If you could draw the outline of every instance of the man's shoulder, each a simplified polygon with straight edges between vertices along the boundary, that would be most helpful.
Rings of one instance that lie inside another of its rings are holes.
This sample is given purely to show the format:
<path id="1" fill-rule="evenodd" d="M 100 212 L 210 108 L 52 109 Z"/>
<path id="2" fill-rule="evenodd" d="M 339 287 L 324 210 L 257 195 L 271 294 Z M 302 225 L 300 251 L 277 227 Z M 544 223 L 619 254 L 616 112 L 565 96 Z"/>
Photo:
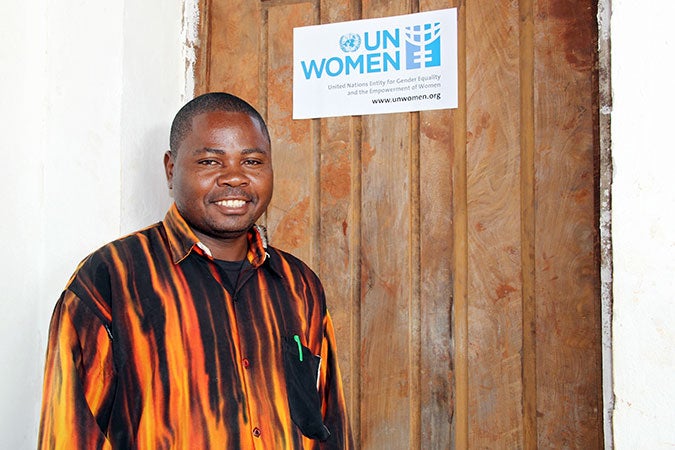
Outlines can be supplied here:
<path id="1" fill-rule="evenodd" d="M 100 271 L 102 266 L 108 266 L 112 264 L 128 263 L 132 263 L 134 258 L 138 256 L 138 252 L 142 252 L 150 254 L 148 244 L 156 245 L 162 241 L 165 234 L 162 222 L 158 222 L 118 238 L 103 245 L 86 256 L 78 266 L 75 272 L 74 276 L 85 273 L 91 273 Z"/>
<path id="2" fill-rule="evenodd" d="M 148 226 L 122 236 L 105 244 L 92 252 L 92 254 L 103 253 L 109 252 L 112 249 L 117 249 L 136 246 L 151 239 L 154 239 L 164 234 L 164 226 L 162 222 L 157 222 Z"/>
<path id="3" fill-rule="evenodd" d="M 290 268 L 293 275 L 302 275 L 314 279 L 319 282 L 318 276 L 309 266 L 309 265 L 299 258 L 288 252 L 272 246 L 268 246 L 267 251 L 272 261 L 275 266 L 286 267 Z"/>
<path id="4" fill-rule="evenodd" d="M 96 249 L 83 259 L 74 272 L 66 286 L 66 290 L 71 292 L 81 299 L 87 300 L 87 303 L 96 303 L 96 309 L 105 309 L 109 307 L 112 279 L 122 277 L 124 273 L 130 273 L 135 272 L 134 267 L 141 258 L 153 258 L 153 254 L 162 252 L 158 247 L 163 245 L 163 226 L 160 222 L 121 237 L 110 242 Z"/>

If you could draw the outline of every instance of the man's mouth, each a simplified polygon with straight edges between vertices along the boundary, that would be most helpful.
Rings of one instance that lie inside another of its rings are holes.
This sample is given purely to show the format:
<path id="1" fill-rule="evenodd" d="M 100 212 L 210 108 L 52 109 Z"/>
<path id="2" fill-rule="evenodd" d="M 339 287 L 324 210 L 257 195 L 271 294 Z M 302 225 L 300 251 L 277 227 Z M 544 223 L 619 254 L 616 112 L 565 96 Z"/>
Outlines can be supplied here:
<path id="1" fill-rule="evenodd" d="M 239 208 L 243 207 L 246 203 L 246 201 L 237 199 L 230 199 L 228 200 L 223 200 L 215 202 L 217 205 L 222 206 L 229 208 Z"/>

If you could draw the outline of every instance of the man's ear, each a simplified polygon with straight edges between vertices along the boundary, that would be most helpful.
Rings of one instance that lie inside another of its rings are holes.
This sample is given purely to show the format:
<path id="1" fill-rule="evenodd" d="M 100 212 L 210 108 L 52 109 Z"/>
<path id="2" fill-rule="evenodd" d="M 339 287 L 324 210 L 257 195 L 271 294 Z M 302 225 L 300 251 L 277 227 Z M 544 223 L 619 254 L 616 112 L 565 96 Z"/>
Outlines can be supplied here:
<path id="1" fill-rule="evenodd" d="M 164 155 L 164 163 L 165 171 L 168 187 L 170 190 L 174 187 L 172 186 L 173 180 L 174 158 L 171 151 L 167 151 Z"/>

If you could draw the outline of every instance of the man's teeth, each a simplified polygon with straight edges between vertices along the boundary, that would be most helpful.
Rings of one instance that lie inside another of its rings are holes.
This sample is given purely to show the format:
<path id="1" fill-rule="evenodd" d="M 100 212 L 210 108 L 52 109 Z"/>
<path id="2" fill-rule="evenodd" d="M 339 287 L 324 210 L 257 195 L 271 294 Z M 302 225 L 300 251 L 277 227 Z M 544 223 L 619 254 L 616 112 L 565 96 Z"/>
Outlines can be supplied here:
<path id="1" fill-rule="evenodd" d="M 216 202 L 216 204 L 222 206 L 230 208 L 237 208 L 242 207 L 247 203 L 243 200 L 224 200 L 222 201 Z"/>

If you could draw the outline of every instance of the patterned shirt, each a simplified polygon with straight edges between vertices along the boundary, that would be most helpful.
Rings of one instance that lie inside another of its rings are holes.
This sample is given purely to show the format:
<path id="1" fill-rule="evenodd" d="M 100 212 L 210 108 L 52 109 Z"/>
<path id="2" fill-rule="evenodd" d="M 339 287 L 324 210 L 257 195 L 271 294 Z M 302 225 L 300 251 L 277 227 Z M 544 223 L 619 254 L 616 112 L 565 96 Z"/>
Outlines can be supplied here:
<path id="1" fill-rule="evenodd" d="M 304 263 L 289 254 L 266 245 L 264 235 L 256 226 L 249 232 L 247 261 L 234 288 L 173 205 L 164 221 L 113 242 L 92 253 L 79 266 L 56 305 L 51 323 L 47 353 L 39 441 L 40 449 L 270 449 L 352 449 L 352 445 L 336 354 L 334 332 L 319 279 Z M 315 440 L 305 436 L 313 427 Z"/>

